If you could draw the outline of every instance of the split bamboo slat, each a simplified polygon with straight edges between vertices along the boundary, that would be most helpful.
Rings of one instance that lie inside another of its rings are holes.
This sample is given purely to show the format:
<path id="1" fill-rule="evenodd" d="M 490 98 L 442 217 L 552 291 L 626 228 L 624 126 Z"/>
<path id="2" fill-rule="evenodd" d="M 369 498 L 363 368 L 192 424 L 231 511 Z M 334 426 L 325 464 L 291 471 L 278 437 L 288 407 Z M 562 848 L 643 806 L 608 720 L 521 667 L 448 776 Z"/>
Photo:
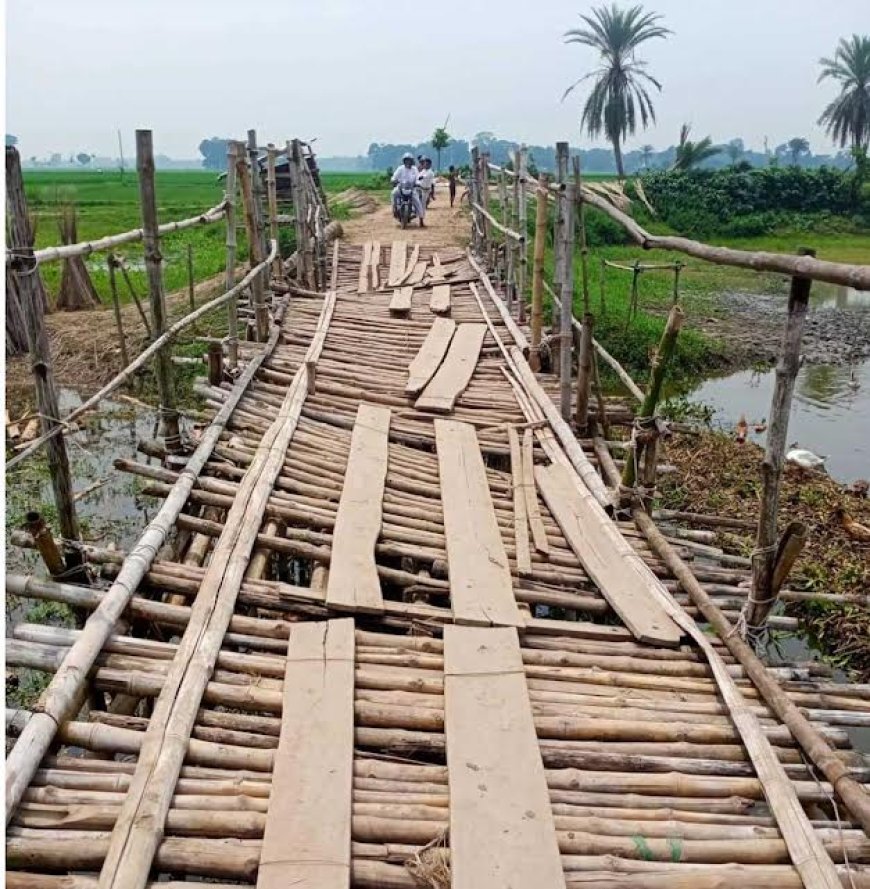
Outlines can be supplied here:
<path id="1" fill-rule="evenodd" d="M 6 577 L 9 594 L 70 605 L 93 615 L 82 630 L 18 622 L 7 642 L 7 664 L 54 675 L 37 713 L 7 710 L 7 732 L 20 737 L 10 757 L 7 883 L 13 889 L 91 889 L 230 885 L 380 887 L 535 885 L 710 889 L 870 887 L 870 839 L 848 792 L 870 783 L 868 761 L 850 745 L 851 727 L 867 725 L 870 688 L 833 681 L 822 664 L 789 664 L 758 671 L 731 639 L 703 634 L 695 622 L 713 614 L 735 621 L 745 597 L 746 563 L 719 561 L 713 537 L 698 531 L 655 536 L 607 513 L 614 462 L 599 440 L 577 441 L 549 398 L 550 380 L 528 369 L 525 338 L 482 268 L 463 250 L 396 243 L 384 258 L 379 244 L 336 245 L 328 294 L 293 288 L 267 344 L 240 349 L 249 360 L 237 382 L 200 387 L 215 420 L 183 469 L 122 459 L 118 466 L 143 478 L 149 496 L 164 498 L 159 521 L 129 553 L 83 544 L 82 551 L 108 580 L 91 587 L 15 575 Z M 463 329 L 473 329 L 475 343 L 460 375 L 450 370 L 451 404 L 422 410 L 421 398 L 444 370 Z M 401 319 L 390 312 L 393 289 L 404 286 L 418 293 Z M 450 280 L 450 318 L 432 314 L 433 290 Z M 639 627 L 656 609 L 677 630 L 660 636 Z M 805 737 L 827 749 L 824 773 Z M 626 411 L 621 401 L 606 401 L 609 418 Z M 612 594 L 628 589 L 624 609 Z"/>
<path id="2" fill-rule="evenodd" d="M 415 403 L 416 409 L 440 412 L 451 412 L 457 399 L 467 387 L 476 368 L 486 331 L 485 326 L 480 324 L 459 324 L 451 341 L 447 353 L 442 364 Z"/>

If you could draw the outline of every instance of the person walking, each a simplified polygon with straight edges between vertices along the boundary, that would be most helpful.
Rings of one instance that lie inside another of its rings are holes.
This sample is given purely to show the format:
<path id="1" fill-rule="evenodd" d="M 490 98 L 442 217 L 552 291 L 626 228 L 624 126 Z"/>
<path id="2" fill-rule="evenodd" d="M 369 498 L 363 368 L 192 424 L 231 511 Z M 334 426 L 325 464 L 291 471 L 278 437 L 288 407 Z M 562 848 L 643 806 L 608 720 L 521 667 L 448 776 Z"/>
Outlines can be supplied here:
<path id="1" fill-rule="evenodd" d="M 455 200 L 457 187 L 457 173 L 454 166 L 450 164 L 448 171 L 448 183 L 450 203 L 450 207 L 453 208 Z"/>

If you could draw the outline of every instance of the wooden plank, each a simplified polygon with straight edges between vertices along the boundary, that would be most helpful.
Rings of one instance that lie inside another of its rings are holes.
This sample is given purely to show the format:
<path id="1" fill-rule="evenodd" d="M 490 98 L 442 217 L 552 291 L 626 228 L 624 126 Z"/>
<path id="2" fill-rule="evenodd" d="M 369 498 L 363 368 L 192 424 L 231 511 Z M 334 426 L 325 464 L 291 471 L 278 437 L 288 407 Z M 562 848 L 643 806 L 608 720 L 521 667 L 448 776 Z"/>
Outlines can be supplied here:
<path id="1" fill-rule="evenodd" d="M 535 466 L 535 478 L 544 500 L 571 547 L 610 605 L 638 640 L 648 643 L 677 646 L 683 633 L 665 611 L 634 564 L 634 551 L 627 544 L 627 552 L 615 547 L 610 536 L 601 525 L 599 515 L 590 504 L 592 494 L 582 496 L 570 472 L 561 464 L 553 464 L 548 467 Z"/>
<path id="2" fill-rule="evenodd" d="M 529 534 L 529 526 L 526 505 L 526 497 L 523 485 L 523 466 L 522 453 L 519 436 L 517 430 L 514 426 L 507 427 L 511 460 L 511 470 L 514 516 L 514 529 L 517 571 L 522 576 L 529 574 L 531 570 L 531 560 Z"/>
<path id="3" fill-rule="evenodd" d="M 422 282 L 428 265 L 427 261 L 417 261 L 412 270 L 405 283 L 411 285 L 415 285 Z"/>
<path id="4" fill-rule="evenodd" d="M 474 427 L 468 424 L 439 419 L 434 420 L 450 585 L 451 606 L 456 623 L 487 625 L 524 626 L 524 620 L 514 600 L 510 569 L 493 506 L 485 469 Z"/>
<path id="5" fill-rule="evenodd" d="M 289 635 L 280 731 L 257 879 L 257 889 L 282 889 L 300 884 L 311 889 L 347 889 L 350 885 L 354 710 L 354 622 L 352 618 L 294 624 Z"/>
<path id="6" fill-rule="evenodd" d="M 408 286 L 395 289 L 389 305 L 389 310 L 390 314 L 399 316 L 409 314 L 411 307 L 411 302 L 413 291 L 413 287 Z"/>
<path id="7" fill-rule="evenodd" d="M 456 324 L 452 319 L 436 317 L 420 349 L 408 367 L 408 381 L 405 388 L 406 394 L 417 395 L 426 385 L 437 370 L 443 360 L 455 331 Z"/>
<path id="8" fill-rule="evenodd" d="M 445 358 L 439 369 L 415 404 L 417 409 L 443 412 L 451 412 L 458 397 L 468 385 L 474 372 L 486 332 L 486 325 L 477 323 L 459 324 L 456 330 Z"/>
<path id="9" fill-rule="evenodd" d="M 536 551 L 549 556 L 550 549 L 545 527 L 541 516 L 534 477 L 533 434 L 531 427 L 524 431 L 522 447 L 522 477 L 523 491 L 526 502 L 526 511 Z"/>
<path id="10" fill-rule="evenodd" d="M 451 309 L 451 287 L 448 282 L 447 284 L 437 284 L 432 289 L 432 295 L 430 301 L 430 309 L 433 313 L 440 314 L 449 314 Z"/>
<path id="11" fill-rule="evenodd" d="M 401 285 L 407 283 L 415 269 L 417 264 L 420 250 L 420 245 L 415 245 L 409 258 L 406 260 L 406 264 L 402 274 L 397 282 L 397 285 Z"/>
<path id="12" fill-rule="evenodd" d="M 438 253 L 434 253 L 432 259 L 432 267 L 429 272 L 429 277 L 434 281 L 440 281 L 445 279 L 445 270 L 441 263 L 440 257 Z"/>
<path id="13" fill-rule="evenodd" d="M 565 882 L 547 784 L 534 725 L 517 633 L 513 628 L 444 627 L 444 665 L 446 753 L 450 794 L 449 818 L 452 889 L 496 889 L 530 887 L 537 889 L 563 889 Z"/>
<path id="14" fill-rule="evenodd" d="M 363 245 L 363 249 L 359 274 L 358 285 L 358 293 L 361 294 L 369 291 L 370 269 L 372 254 L 373 242 L 369 241 Z"/>
<path id="15" fill-rule="evenodd" d="M 372 290 L 377 290 L 380 285 L 379 267 L 381 259 L 381 247 L 380 242 L 376 241 L 373 244 L 370 266 L 371 274 L 371 284 Z"/>
<path id="16" fill-rule="evenodd" d="M 375 559 L 375 545 L 381 531 L 383 494 L 388 464 L 388 437 L 391 413 L 388 408 L 362 403 L 358 409 L 351 440 L 350 452 L 333 532 L 326 602 L 332 608 L 381 613 L 384 606 Z"/>
<path id="17" fill-rule="evenodd" d="M 401 279 L 405 272 L 406 263 L 407 241 L 393 241 L 390 253 L 390 265 L 387 286 L 392 287 L 397 287 Z"/>

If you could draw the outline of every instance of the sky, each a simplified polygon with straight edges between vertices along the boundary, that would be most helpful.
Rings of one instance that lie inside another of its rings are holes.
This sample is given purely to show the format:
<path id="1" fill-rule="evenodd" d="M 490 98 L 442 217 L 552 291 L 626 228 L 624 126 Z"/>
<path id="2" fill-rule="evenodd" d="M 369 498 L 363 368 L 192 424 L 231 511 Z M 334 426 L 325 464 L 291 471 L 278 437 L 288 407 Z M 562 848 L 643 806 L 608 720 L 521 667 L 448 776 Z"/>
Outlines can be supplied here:
<path id="1" fill-rule="evenodd" d="M 442 0 L 433 4 L 372 0 L 258 0 L 254 3 L 220 0 L 6 0 L 6 131 L 16 134 L 24 158 L 76 151 L 115 156 L 119 128 L 128 154 L 132 153 L 135 128 L 152 128 L 156 152 L 179 158 L 196 157 L 199 140 L 211 136 L 243 138 L 248 128 L 257 128 L 260 143 L 317 138 L 316 150 L 323 155 L 364 154 L 370 142 L 421 142 L 449 117 L 448 132 L 468 139 L 481 130 L 534 145 L 564 139 L 584 147 L 600 145 L 579 132 L 581 89 L 561 101 L 566 86 L 596 66 L 596 54 L 589 48 L 564 43 L 563 36 L 594 4 L 575 0 L 499 0 Z M 761 148 L 765 136 L 772 147 L 794 136 L 806 136 L 817 154 L 834 150 L 815 120 L 838 90 L 832 82 L 817 83 L 819 57 L 832 55 L 840 38 L 870 30 L 867 0 L 654 0 L 645 7 L 662 14 L 673 35 L 644 45 L 639 55 L 664 88 L 656 100 L 657 124 L 627 141 L 629 149 L 649 142 L 658 149 L 677 142 L 681 122 L 690 122 L 696 139 L 709 134 L 716 143 L 741 135 L 748 147 Z"/>

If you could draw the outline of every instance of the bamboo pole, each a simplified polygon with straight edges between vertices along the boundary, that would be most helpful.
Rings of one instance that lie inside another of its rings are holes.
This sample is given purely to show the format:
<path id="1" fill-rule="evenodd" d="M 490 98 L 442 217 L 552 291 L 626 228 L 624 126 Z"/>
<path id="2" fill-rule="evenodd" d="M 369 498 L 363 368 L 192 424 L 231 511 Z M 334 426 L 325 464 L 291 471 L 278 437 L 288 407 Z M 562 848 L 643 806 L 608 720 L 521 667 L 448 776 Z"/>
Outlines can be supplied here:
<path id="1" fill-rule="evenodd" d="M 588 268 L 588 252 L 585 221 L 585 207 L 582 197 L 582 181 L 580 169 L 580 156 L 573 157 L 574 177 L 579 203 L 578 215 L 579 219 L 580 251 L 582 287 L 582 293 L 584 308 L 584 314 L 591 313 L 591 304 Z"/>
<path id="2" fill-rule="evenodd" d="M 520 323 L 525 323 L 525 307 L 528 255 L 527 244 L 528 236 L 527 203 L 528 150 L 524 144 L 518 152 L 519 163 L 517 185 L 518 183 L 518 227 L 523 237 L 517 247 L 519 254 L 517 313 L 517 318 Z"/>
<path id="3" fill-rule="evenodd" d="M 118 268 L 120 269 L 132 300 L 137 310 L 147 334 L 148 338 L 152 339 L 152 331 L 150 323 L 142 305 L 139 295 L 137 294 L 130 277 L 126 262 L 123 256 L 116 256 L 115 261 Z"/>
<path id="4" fill-rule="evenodd" d="M 554 231 L 553 235 L 554 253 L 554 288 L 557 293 L 561 293 L 561 284 L 564 276 L 565 262 L 564 246 L 565 248 L 564 231 L 566 223 L 565 212 L 565 205 L 556 193 L 556 208 L 554 216 Z M 569 155 L 569 146 L 567 142 L 556 142 L 556 185 L 563 191 L 568 179 Z M 552 308 L 551 325 L 555 330 L 559 324 L 559 317 L 555 304 Z"/>
<path id="5" fill-rule="evenodd" d="M 585 312 L 579 338 L 575 421 L 579 434 L 586 434 L 589 425 L 588 414 L 590 389 L 593 376 L 593 370 L 594 350 L 592 345 L 594 317 L 591 313 Z"/>
<path id="6" fill-rule="evenodd" d="M 306 207 L 305 192 L 302 184 L 301 161 L 301 151 L 298 140 L 287 141 L 286 151 L 291 179 L 292 198 L 293 202 L 296 240 L 296 250 L 298 258 L 297 269 L 297 281 L 304 283 L 309 287 L 313 287 L 307 262 L 308 252 L 306 223 L 305 225 Z"/>
<path id="7" fill-rule="evenodd" d="M 247 153 L 250 169 L 252 194 L 254 203 L 254 211 L 255 227 L 258 234 L 261 254 L 266 252 L 267 247 L 263 214 L 262 193 L 263 189 L 259 162 L 256 129 L 248 129 L 247 134 Z"/>
<path id="8" fill-rule="evenodd" d="M 194 312 L 177 321 L 160 337 L 152 342 L 137 358 L 96 393 L 68 414 L 64 421 L 67 425 L 94 408 L 102 400 L 129 379 L 168 343 L 172 341 L 179 333 L 202 317 L 233 299 L 236 295 L 250 285 L 258 273 L 271 263 L 278 244 L 272 243 L 270 255 L 264 259 L 260 266 L 254 268 L 230 291 L 202 305 Z M 29 446 L 6 463 L 7 471 L 32 454 L 59 433 L 62 427 L 58 426 L 56 429 L 33 441 Z"/>
<path id="9" fill-rule="evenodd" d="M 546 191 L 548 180 L 546 173 L 541 175 L 541 185 L 536 192 L 535 238 L 534 242 L 531 323 L 531 348 L 528 361 L 534 372 L 541 372 L 540 352 L 543 318 L 543 283 L 545 252 L 546 252 L 548 196 Z"/>
<path id="10" fill-rule="evenodd" d="M 568 423 L 571 418 L 571 388 L 573 297 L 573 263 L 574 219 L 576 200 L 576 186 L 569 182 L 560 197 L 563 205 L 564 225 L 562 229 L 562 245 L 563 265 L 561 281 L 557 285 L 562 302 L 560 323 L 559 342 L 560 372 L 560 407 L 562 418 Z"/>
<path id="11" fill-rule="evenodd" d="M 236 141 L 230 140 L 227 149 L 227 170 L 225 199 L 226 209 L 226 245 L 225 288 L 227 292 L 232 291 L 234 285 L 237 250 L 236 225 L 236 169 L 238 148 Z M 227 353 L 229 369 L 234 372 L 238 365 L 238 301 L 234 296 L 227 303 L 228 319 Z"/>
<path id="12" fill-rule="evenodd" d="M 678 335 L 684 319 L 684 314 L 677 305 L 671 308 L 661 341 L 652 362 L 649 385 L 635 423 L 654 423 L 655 413 L 667 369 L 675 348 Z M 657 430 L 637 426 L 637 431 L 633 437 L 632 443 L 626 454 L 626 461 L 622 478 L 622 488 L 632 492 L 635 485 L 639 461 L 642 454 L 642 448 L 647 444 L 643 437 L 657 437 Z"/>
<path id="13" fill-rule="evenodd" d="M 781 478 L 787 440 L 789 419 L 795 383 L 800 364 L 801 343 L 812 281 L 806 278 L 795 276 L 791 281 L 787 318 L 781 345 L 769 415 L 769 422 L 764 459 L 761 466 L 762 488 L 752 570 L 752 590 L 745 607 L 745 633 L 756 643 L 763 629 L 764 618 L 774 604 L 773 576 L 776 559 L 777 519 Z M 801 249 L 799 255 L 814 256 L 815 250 Z"/>
<path id="14" fill-rule="evenodd" d="M 136 130 L 136 149 L 145 262 L 149 291 L 153 332 L 159 340 L 165 332 L 166 307 L 158 229 L 156 196 L 154 178 L 154 160 L 151 130 Z M 169 349 L 157 351 L 155 366 L 160 400 L 160 414 L 167 451 L 171 454 L 181 453 L 182 447 L 179 420 L 173 383 L 173 370 Z"/>
<path id="15" fill-rule="evenodd" d="M 114 316 L 118 333 L 119 343 L 123 366 L 128 366 L 130 362 L 125 333 L 124 331 L 116 278 L 116 263 L 114 255 L 111 251 L 107 258 L 107 263 L 111 296 L 112 300 Z"/>
<path id="16" fill-rule="evenodd" d="M 192 244 L 188 242 L 186 251 L 187 265 L 188 288 L 189 304 L 191 312 L 195 309 L 195 279 L 194 274 L 193 251 Z"/>
<path id="17" fill-rule="evenodd" d="M 66 575 L 66 567 L 59 548 L 48 526 L 39 512 L 31 511 L 26 514 L 25 527 L 30 534 L 51 576 L 57 578 Z"/>
<path id="18" fill-rule="evenodd" d="M 267 180 L 270 238 L 278 243 L 279 239 L 277 212 L 277 196 L 276 163 L 277 150 L 273 144 L 269 143 L 267 150 Z M 278 281 L 285 282 L 283 264 L 279 255 L 273 263 L 273 275 Z"/>
<path id="19" fill-rule="evenodd" d="M 6 146 L 6 179 L 9 241 L 10 247 L 30 265 L 25 271 L 15 272 L 24 316 L 30 360 L 42 436 L 50 436 L 47 457 L 52 489 L 62 537 L 77 541 L 80 537 L 79 525 L 73 495 L 72 481 L 65 441 L 62 434 L 59 404 L 53 376 L 50 345 L 44 321 L 44 310 L 38 272 L 32 261 L 33 234 L 29 217 L 18 151 L 14 147 Z"/>
<path id="20" fill-rule="evenodd" d="M 208 427 L 168 496 L 125 560 L 116 578 L 85 625 L 81 635 L 69 650 L 53 679 L 40 699 L 41 710 L 34 714 L 6 761 L 6 815 L 8 823 L 33 775 L 52 742 L 59 725 L 67 719 L 91 668 L 158 552 L 165 542 L 173 525 L 187 501 L 196 479 L 208 460 L 231 416 L 260 366 L 277 344 L 280 329 L 276 326 L 266 348 L 250 361 L 225 402 Z"/>
<path id="21" fill-rule="evenodd" d="M 249 262 L 252 273 L 257 269 L 251 281 L 252 301 L 255 315 L 254 338 L 259 342 L 264 342 L 268 335 L 268 310 L 265 303 L 264 276 L 266 270 L 263 266 L 263 254 L 257 216 L 257 206 L 252 184 L 252 176 L 257 174 L 256 168 L 249 171 L 248 162 L 243 152 L 239 152 L 237 159 L 237 172 L 244 209 L 249 251 Z"/>

